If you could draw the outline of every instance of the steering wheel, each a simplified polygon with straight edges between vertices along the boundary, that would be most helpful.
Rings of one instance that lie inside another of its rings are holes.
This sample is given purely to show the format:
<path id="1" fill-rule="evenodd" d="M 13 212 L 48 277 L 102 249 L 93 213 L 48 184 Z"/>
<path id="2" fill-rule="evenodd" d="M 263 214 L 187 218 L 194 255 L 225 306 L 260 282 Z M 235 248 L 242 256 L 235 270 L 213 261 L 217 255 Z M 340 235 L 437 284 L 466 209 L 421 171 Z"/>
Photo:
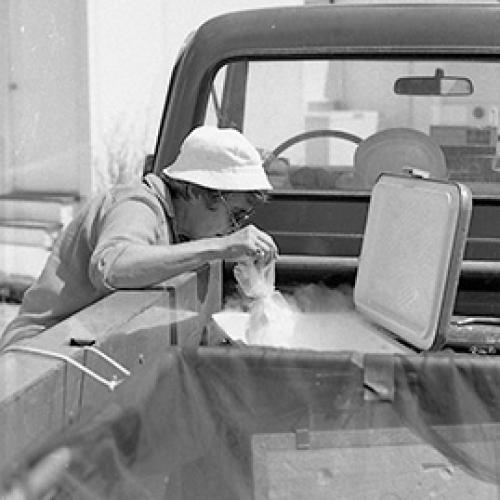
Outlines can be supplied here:
<path id="1" fill-rule="evenodd" d="M 334 137 L 346 140 L 354 143 L 359 144 L 363 139 L 353 134 L 339 130 L 329 129 L 317 129 L 298 134 L 288 139 L 277 146 L 272 152 L 273 157 L 276 158 L 285 150 L 299 142 L 310 139 L 320 137 Z"/>

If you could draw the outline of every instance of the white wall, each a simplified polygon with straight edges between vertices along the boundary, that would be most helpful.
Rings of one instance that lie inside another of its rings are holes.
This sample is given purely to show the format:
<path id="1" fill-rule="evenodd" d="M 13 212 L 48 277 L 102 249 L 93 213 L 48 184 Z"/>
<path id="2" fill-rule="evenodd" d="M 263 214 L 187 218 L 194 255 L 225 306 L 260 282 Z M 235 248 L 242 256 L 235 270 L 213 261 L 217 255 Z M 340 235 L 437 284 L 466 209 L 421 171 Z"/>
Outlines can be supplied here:
<path id="1" fill-rule="evenodd" d="M 8 54 L 9 43 L 8 38 L 8 3 L 0 1 L 0 194 L 8 192 L 12 184 L 10 173 L 7 169 L 9 155 L 8 150 L 9 143 L 8 108 L 9 71 Z"/>
<path id="2" fill-rule="evenodd" d="M 162 105 L 160 89 L 164 87 L 168 77 L 166 63 L 166 33 L 169 28 L 165 23 L 165 0 L 134 0 L 125 2 L 120 0 L 88 0 L 89 71 L 91 137 L 94 169 L 93 188 L 98 188 L 110 180 L 106 164 L 110 162 L 111 176 L 119 174 L 116 169 L 125 164 L 140 164 L 145 153 L 151 149 L 153 124 L 159 120 Z"/>
<path id="3" fill-rule="evenodd" d="M 70 0 L 39 0 L 35 2 L 28 0 L 2 0 L 2 48 L 8 47 L 0 53 L 0 80 L 3 84 L 1 101 L 2 119 L 7 121 L 7 129 L 1 135 L 7 140 L 3 171 L 9 189 L 27 191 L 53 191 L 80 192 L 85 190 L 87 169 L 89 161 L 87 104 L 87 83 L 85 10 L 84 4 Z"/>
<path id="4" fill-rule="evenodd" d="M 210 17 L 230 11 L 254 8 L 299 4 L 303 2 L 290 0 L 213 0 L 209 2 L 200 2 L 196 0 L 185 0 L 181 3 L 162 0 L 131 0 L 127 2 L 120 0 L 89 0 L 88 5 L 91 78 L 96 115 L 94 124 L 100 123 L 103 131 L 108 132 L 118 120 L 135 123 L 150 119 L 153 124 L 146 127 L 149 134 L 151 126 L 156 133 L 156 125 L 160 118 L 169 78 L 176 57 L 186 37 Z M 152 137 L 148 135 L 150 147 Z"/>
<path id="5" fill-rule="evenodd" d="M 88 0 L 88 12 L 92 139 L 95 171 L 94 187 L 98 188 L 103 182 L 103 165 L 111 156 L 118 164 L 121 160 L 139 165 L 144 155 L 153 151 L 171 70 L 179 50 L 188 34 L 209 18 L 230 11 L 252 8 L 301 4 L 298 0 L 213 0 L 205 2 L 186 0 L 179 2 L 160 0 Z"/>

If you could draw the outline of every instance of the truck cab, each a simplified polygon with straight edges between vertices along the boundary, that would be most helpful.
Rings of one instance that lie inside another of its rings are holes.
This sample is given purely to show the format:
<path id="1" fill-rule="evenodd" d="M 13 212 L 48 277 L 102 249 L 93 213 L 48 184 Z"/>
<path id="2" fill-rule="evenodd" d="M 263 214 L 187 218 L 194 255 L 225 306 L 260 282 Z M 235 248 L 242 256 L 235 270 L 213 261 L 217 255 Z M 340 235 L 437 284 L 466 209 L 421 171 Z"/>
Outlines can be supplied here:
<path id="1" fill-rule="evenodd" d="M 203 124 L 238 128 L 261 152 L 274 189 L 269 202 L 259 209 L 251 222 L 273 235 L 281 251 L 277 264 L 277 282 L 285 287 L 296 282 L 320 280 L 332 286 L 354 282 L 371 190 L 379 174 L 410 168 L 425 169 L 433 177 L 466 183 L 473 192 L 473 211 L 455 308 L 457 314 L 473 316 L 498 316 L 500 309 L 498 286 L 500 279 L 500 230 L 497 221 L 500 214 L 500 164 L 498 160 L 498 109 L 500 102 L 497 83 L 500 75 L 499 5 L 329 5 L 256 10 L 223 15 L 205 23 L 186 41 L 173 71 L 154 154 L 150 157 L 146 171 L 159 171 L 174 160 L 183 139 L 194 127 Z"/>

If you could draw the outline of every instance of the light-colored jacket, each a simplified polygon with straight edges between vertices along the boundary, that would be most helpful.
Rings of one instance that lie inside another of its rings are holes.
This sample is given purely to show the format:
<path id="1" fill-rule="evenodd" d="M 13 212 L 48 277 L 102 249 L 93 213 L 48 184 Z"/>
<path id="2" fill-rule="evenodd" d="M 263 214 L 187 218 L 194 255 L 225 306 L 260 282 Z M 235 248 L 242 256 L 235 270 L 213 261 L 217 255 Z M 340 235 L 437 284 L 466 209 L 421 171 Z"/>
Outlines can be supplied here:
<path id="1" fill-rule="evenodd" d="M 115 291 L 114 281 L 119 278 L 113 266 L 117 258 L 131 242 L 152 245 L 175 243 L 172 200 L 167 185 L 158 177 L 150 173 L 143 181 L 129 185 L 117 186 L 88 202 L 65 229 L 57 240 L 40 276 L 26 292 L 17 317 L 6 327 L 0 340 L 0 349 L 18 340 L 34 336 L 87 306 Z"/>

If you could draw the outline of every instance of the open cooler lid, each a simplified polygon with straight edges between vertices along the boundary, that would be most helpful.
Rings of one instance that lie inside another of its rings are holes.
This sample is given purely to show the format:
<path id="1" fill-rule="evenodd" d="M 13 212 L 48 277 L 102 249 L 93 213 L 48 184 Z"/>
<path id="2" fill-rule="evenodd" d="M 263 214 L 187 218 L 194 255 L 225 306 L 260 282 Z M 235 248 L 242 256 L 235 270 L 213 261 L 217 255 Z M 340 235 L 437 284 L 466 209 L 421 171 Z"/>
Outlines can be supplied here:
<path id="1" fill-rule="evenodd" d="M 382 326 L 410 345 L 422 350 L 442 345 L 454 305 L 457 286 L 471 211 L 471 194 L 467 187 L 457 183 L 406 176 L 383 174 L 373 187 L 354 291 L 354 300 L 356 307 L 364 316 Z"/>

